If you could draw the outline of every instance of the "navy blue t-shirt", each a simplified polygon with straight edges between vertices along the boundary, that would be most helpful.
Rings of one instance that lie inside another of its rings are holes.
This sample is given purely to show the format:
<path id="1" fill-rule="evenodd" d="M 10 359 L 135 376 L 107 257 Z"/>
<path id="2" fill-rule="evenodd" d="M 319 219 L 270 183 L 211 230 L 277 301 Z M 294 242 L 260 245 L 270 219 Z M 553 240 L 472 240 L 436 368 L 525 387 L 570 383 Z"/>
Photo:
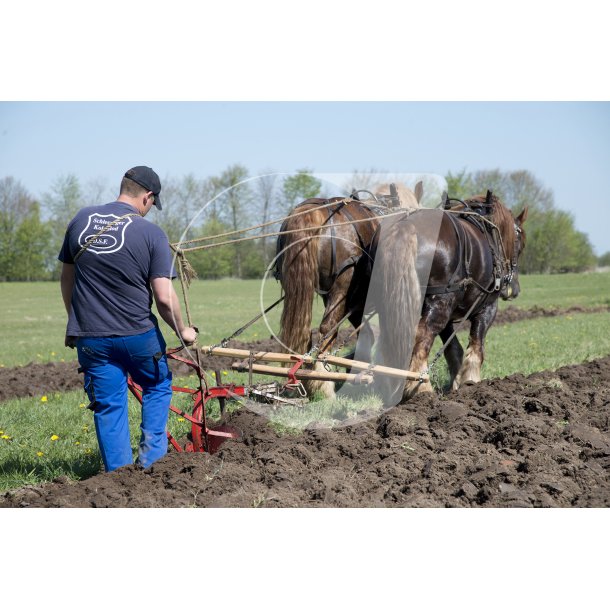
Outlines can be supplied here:
<path id="1" fill-rule="evenodd" d="M 62 262 L 75 265 L 75 281 L 72 296 L 72 306 L 68 321 L 67 334 L 73 336 L 122 336 L 139 334 L 157 326 L 157 321 L 151 310 L 153 297 L 150 282 L 153 278 L 162 277 L 172 278 L 176 277 L 172 264 L 172 256 L 167 237 L 161 228 L 147 221 L 129 204 L 117 201 L 112 203 L 84 208 L 79 211 L 68 226 L 62 248 L 58 258 Z M 102 228 L 127 214 L 136 214 L 120 219 L 95 240 L 80 256 L 75 263 L 74 258 L 88 239 L 98 234 Z"/>

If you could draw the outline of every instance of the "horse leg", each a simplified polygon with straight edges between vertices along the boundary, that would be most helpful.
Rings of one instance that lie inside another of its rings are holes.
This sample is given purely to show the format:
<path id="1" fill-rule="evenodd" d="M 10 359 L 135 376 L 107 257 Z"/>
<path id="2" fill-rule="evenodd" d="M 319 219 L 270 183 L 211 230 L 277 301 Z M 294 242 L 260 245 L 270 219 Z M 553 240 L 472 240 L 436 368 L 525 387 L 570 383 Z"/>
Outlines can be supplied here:
<path id="1" fill-rule="evenodd" d="M 409 370 L 413 372 L 426 372 L 428 369 L 428 357 L 436 336 L 446 327 L 448 321 L 446 317 L 435 312 L 436 316 L 429 312 L 420 319 L 417 329 Z M 417 393 L 422 392 L 434 392 L 433 388 L 429 380 L 424 382 L 409 380 L 405 384 L 405 388 L 403 394 L 403 399 L 408 399 Z"/>
<path id="2" fill-rule="evenodd" d="M 456 390 L 463 385 L 471 385 L 480 382 L 481 378 L 481 369 L 484 359 L 484 342 L 486 334 L 495 317 L 497 306 L 497 302 L 494 303 L 473 317 L 471 321 L 471 326 L 468 346 L 460 370 L 453 383 L 453 389 Z"/>
<path id="3" fill-rule="evenodd" d="M 332 350 L 338 334 L 338 326 L 343 317 L 345 316 L 347 283 L 340 281 L 336 281 L 329 293 L 325 301 L 326 306 L 322 321 L 319 329 L 320 341 L 323 341 L 319 346 L 319 357 L 323 357 L 324 355 Z M 324 398 L 334 399 L 335 395 L 335 383 L 331 381 L 307 380 L 302 382 L 309 396 L 319 392 Z M 326 370 L 321 362 L 317 361 L 314 366 L 314 370 L 322 372 Z M 326 339 L 322 340 L 327 334 L 329 335 Z"/>
<path id="4" fill-rule="evenodd" d="M 357 311 L 350 314 L 348 320 L 357 331 L 356 334 L 356 347 L 348 354 L 344 356 L 345 358 L 354 359 L 357 349 L 360 356 L 360 359 L 364 361 L 370 361 L 372 348 L 375 341 L 375 335 L 368 321 L 363 322 L 363 315 L 362 311 Z"/>
<path id="5" fill-rule="evenodd" d="M 463 349 L 457 337 L 455 335 L 445 349 L 444 356 L 447 363 L 450 375 L 450 380 L 449 387 L 453 385 L 455 379 L 458 374 L 461 367 L 464 355 Z M 440 337 L 444 344 L 454 332 L 453 323 L 450 322 L 440 333 Z"/>

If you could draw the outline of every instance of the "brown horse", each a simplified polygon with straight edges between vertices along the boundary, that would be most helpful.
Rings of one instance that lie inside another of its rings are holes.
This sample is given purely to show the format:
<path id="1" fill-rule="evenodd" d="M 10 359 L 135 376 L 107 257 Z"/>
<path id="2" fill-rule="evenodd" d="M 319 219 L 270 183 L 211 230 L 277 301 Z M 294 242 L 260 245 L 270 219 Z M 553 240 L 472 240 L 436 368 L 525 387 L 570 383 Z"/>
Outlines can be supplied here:
<path id="1" fill-rule="evenodd" d="M 378 346 L 383 364 L 419 372 L 427 372 L 429 352 L 437 335 L 445 342 L 449 341 L 444 355 L 448 363 L 453 388 L 480 381 L 480 372 L 484 357 L 485 336 L 496 315 L 498 298 L 516 298 L 520 290 L 518 278 L 518 259 L 525 245 L 525 234 L 522 227 L 527 215 L 527 207 L 516 218 L 489 190 L 486 196 L 475 197 L 447 210 L 420 210 L 382 225 L 372 244 L 371 253 L 375 260 L 370 290 L 375 309 L 379 312 L 380 335 Z M 433 391 L 430 382 L 411 381 L 390 387 L 390 399 L 394 404 L 420 391 Z M 470 336 L 466 355 L 454 333 L 454 323 L 463 319 L 470 320 Z"/>
<path id="2" fill-rule="evenodd" d="M 379 224 L 378 212 L 355 199 L 335 197 L 331 199 L 308 199 L 297 206 L 283 223 L 280 230 L 284 233 L 278 238 L 275 277 L 280 280 L 285 296 L 281 321 L 281 340 L 283 345 L 299 355 L 312 349 L 311 331 L 313 298 L 316 293 L 322 297 L 325 309 L 319 329 L 320 339 L 315 351 L 322 355 L 330 351 L 336 340 L 340 323 L 346 316 L 355 329 L 361 325 L 366 294 L 360 295 L 359 288 L 368 284 L 358 271 L 370 266 L 359 264 Z M 309 396 L 316 391 L 327 397 L 334 397 L 334 382 L 308 381 L 303 383 Z M 364 324 L 361 341 L 366 335 L 369 344 L 373 343 L 369 328 Z M 315 368 L 321 369 L 322 365 L 318 363 Z"/>

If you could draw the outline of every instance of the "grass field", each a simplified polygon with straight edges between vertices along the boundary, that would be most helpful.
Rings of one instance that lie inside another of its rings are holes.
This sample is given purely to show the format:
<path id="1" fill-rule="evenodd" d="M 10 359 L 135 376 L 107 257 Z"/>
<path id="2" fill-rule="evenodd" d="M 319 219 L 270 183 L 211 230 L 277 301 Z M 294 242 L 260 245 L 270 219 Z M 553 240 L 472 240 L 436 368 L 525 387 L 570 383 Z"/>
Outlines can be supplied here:
<path id="1" fill-rule="evenodd" d="M 0 405 L 0 490 L 51 480 L 61 474 L 76 479 L 88 477 L 99 471 L 101 466 L 91 412 L 84 408 L 85 396 L 82 390 L 67 393 L 11 400 Z M 483 370 L 483 378 L 500 377 L 519 372 L 526 374 L 610 355 L 610 313 L 581 313 L 555 317 L 531 319 L 508 325 L 492 327 L 487 338 L 487 355 Z M 63 347 L 65 317 L 57 283 L 0 284 L 0 299 L 2 327 L 0 364 L 7 367 L 47 361 L 75 359 L 76 353 Z M 201 343 L 214 343 L 229 334 L 259 312 L 260 281 L 217 281 L 194 283 L 190 296 L 194 320 L 201 328 Z M 610 304 L 610 273 L 597 274 L 549 276 L 526 276 L 522 278 L 522 294 L 512 305 L 522 307 L 566 308 L 577 305 L 587 307 Z M 130 417 L 133 447 L 137 447 L 139 435 L 139 405 L 130 398 Z M 314 417 L 324 419 L 324 410 L 330 414 L 349 411 L 349 405 L 338 403 L 334 405 L 318 405 L 312 412 Z M 269 331 L 262 322 L 258 322 L 240 337 L 247 340 L 269 336 Z M 179 438 L 189 430 L 189 424 L 172 415 L 170 419 L 170 432 Z M 280 293 L 276 282 L 269 282 L 264 293 L 264 304 L 272 303 Z M 446 369 L 442 359 L 434 379 L 439 388 L 446 382 Z M 244 383 L 245 376 L 229 371 L 223 379 Z M 271 316 L 272 329 L 278 327 L 280 307 Z M 165 326 L 169 346 L 177 343 Z M 467 342 L 466 333 L 459 333 L 462 344 Z M 193 387 L 194 378 L 182 382 Z M 321 303 L 317 303 L 317 316 L 321 314 Z"/>
<path id="2" fill-rule="evenodd" d="M 0 325 L 2 332 L 0 339 L 0 367 L 20 366 L 33 362 L 76 360 L 76 352 L 63 346 L 66 316 L 59 290 L 59 284 L 54 282 L 35 283 L 0 283 Z M 189 299 L 193 321 L 200 329 L 200 344 L 216 343 L 233 332 L 260 312 L 261 293 L 265 307 L 274 302 L 280 294 L 279 284 L 273 279 L 263 283 L 257 280 L 194 281 L 189 293 Z M 522 292 L 518 299 L 509 303 L 501 302 L 501 309 L 509 304 L 527 309 L 535 306 L 547 308 L 565 308 L 576 305 L 591 307 L 610 304 L 610 272 L 602 273 L 529 276 L 521 276 Z M 262 318 L 242 334 L 239 339 L 249 340 L 270 336 L 270 332 Z M 269 325 L 275 332 L 279 327 L 280 305 L 268 314 Z M 171 330 L 163 322 L 161 326 L 169 346 L 176 345 L 177 341 Z M 318 297 L 315 304 L 316 310 L 314 319 L 319 320 L 323 309 L 322 302 Z"/>

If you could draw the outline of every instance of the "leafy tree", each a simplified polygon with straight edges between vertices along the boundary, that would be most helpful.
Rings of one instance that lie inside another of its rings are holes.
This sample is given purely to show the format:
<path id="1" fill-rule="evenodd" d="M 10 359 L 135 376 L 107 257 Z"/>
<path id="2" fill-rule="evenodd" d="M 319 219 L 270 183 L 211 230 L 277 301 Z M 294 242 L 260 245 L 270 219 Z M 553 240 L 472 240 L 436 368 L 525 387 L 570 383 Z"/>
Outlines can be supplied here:
<path id="1" fill-rule="evenodd" d="M 11 278 L 11 271 L 14 265 L 16 257 L 16 233 L 19 226 L 30 211 L 34 202 L 31 196 L 19 181 L 15 180 L 11 175 L 0 180 L 0 279 L 6 280 Z"/>
<path id="2" fill-rule="evenodd" d="M 282 188 L 282 192 L 284 203 L 284 209 L 287 211 L 293 208 L 298 203 L 306 199 L 318 196 L 321 190 L 322 185 L 321 181 L 312 176 L 309 169 L 301 169 L 295 174 L 284 179 Z"/>
<path id="3" fill-rule="evenodd" d="M 57 260 L 57 256 L 61 248 L 68 223 L 85 203 L 83 193 L 78 178 L 73 174 L 67 174 L 59 177 L 53 184 L 49 192 L 43 193 L 43 203 L 46 213 L 50 215 L 49 224 L 51 232 L 49 255 L 46 262 L 47 267 L 51 274 L 52 279 L 59 279 L 61 265 Z"/>
<path id="4" fill-rule="evenodd" d="M 610 250 L 599 257 L 597 261 L 597 266 L 602 267 L 610 266 Z"/>
<path id="5" fill-rule="evenodd" d="M 254 185 L 254 196 L 255 204 L 253 207 L 256 214 L 256 217 L 260 219 L 260 225 L 272 220 L 272 216 L 277 208 L 277 196 L 276 189 L 277 175 L 270 170 L 266 170 L 262 175 L 258 177 Z M 260 241 L 260 255 L 262 259 L 262 264 L 266 267 L 272 256 L 270 248 L 268 246 L 268 238 L 263 237 Z M 263 227 L 260 232 L 263 234 L 269 232 L 272 227 Z"/>
<path id="6" fill-rule="evenodd" d="M 226 245 L 208 249 L 189 252 L 186 253 L 187 259 L 193 267 L 200 279 L 220 279 L 224 277 L 229 277 L 233 275 L 233 267 L 234 253 L 232 245 Z M 196 237 L 205 237 L 218 235 L 231 229 L 229 225 L 212 216 L 204 224 Z M 205 244 L 214 242 L 204 242 Z"/>
<path id="7" fill-rule="evenodd" d="M 83 192 L 78 179 L 74 174 L 67 174 L 59 177 L 52 185 L 51 190 L 43 195 L 43 202 L 54 223 L 65 228 L 69 222 L 84 204 Z"/>
<path id="8" fill-rule="evenodd" d="M 214 205 L 214 211 L 220 220 L 230 227 L 230 230 L 237 230 L 247 227 L 252 197 L 250 186 L 246 181 L 248 177 L 248 169 L 241 165 L 235 164 L 226 169 L 220 176 L 212 177 L 209 182 L 217 198 Z M 243 245 L 239 243 L 231 246 L 234 254 L 232 276 L 242 277 Z"/>
<path id="9" fill-rule="evenodd" d="M 49 225 L 41 220 L 39 203 L 34 202 L 29 213 L 18 226 L 15 236 L 15 259 L 11 271 L 11 279 L 23 281 L 41 280 L 47 279 L 49 275 L 45 263 L 50 255 L 50 243 L 51 229 Z"/>
<path id="10" fill-rule="evenodd" d="M 150 214 L 146 217 L 163 229 L 172 243 L 191 238 L 196 234 L 192 229 L 187 232 L 187 228 L 193 221 L 200 225 L 197 221 L 199 212 L 203 209 L 208 200 L 205 182 L 195 178 L 193 174 L 188 174 L 180 179 L 166 178 L 163 182 L 161 197 L 163 204 L 163 209 L 160 213 Z"/>
<path id="11" fill-rule="evenodd" d="M 0 280 L 43 279 L 45 275 L 45 258 L 48 254 L 49 229 L 40 219 L 40 207 L 20 182 L 9 176 L 0 180 Z"/>
<path id="12" fill-rule="evenodd" d="M 263 252 L 260 244 L 260 240 L 256 240 L 243 243 L 243 249 L 244 259 L 242 269 L 242 279 L 258 279 L 263 277 L 266 267 L 265 261 L 263 258 Z"/>
<path id="13" fill-rule="evenodd" d="M 594 267 L 595 261 L 592 247 L 587 236 L 575 229 L 573 216 L 569 212 L 555 209 L 552 191 L 544 187 L 540 181 L 530 172 L 525 170 L 509 172 L 503 172 L 496 169 L 468 173 L 464 170 L 455 174 L 449 172 L 446 177 L 450 197 L 466 198 L 479 194 L 484 194 L 489 188 L 515 213 L 520 212 L 526 205 L 529 209 L 528 218 L 524 228 L 527 236 L 527 244 L 521 259 L 520 270 L 525 273 L 552 273 L 570 271 L 582 271 Z"/>

